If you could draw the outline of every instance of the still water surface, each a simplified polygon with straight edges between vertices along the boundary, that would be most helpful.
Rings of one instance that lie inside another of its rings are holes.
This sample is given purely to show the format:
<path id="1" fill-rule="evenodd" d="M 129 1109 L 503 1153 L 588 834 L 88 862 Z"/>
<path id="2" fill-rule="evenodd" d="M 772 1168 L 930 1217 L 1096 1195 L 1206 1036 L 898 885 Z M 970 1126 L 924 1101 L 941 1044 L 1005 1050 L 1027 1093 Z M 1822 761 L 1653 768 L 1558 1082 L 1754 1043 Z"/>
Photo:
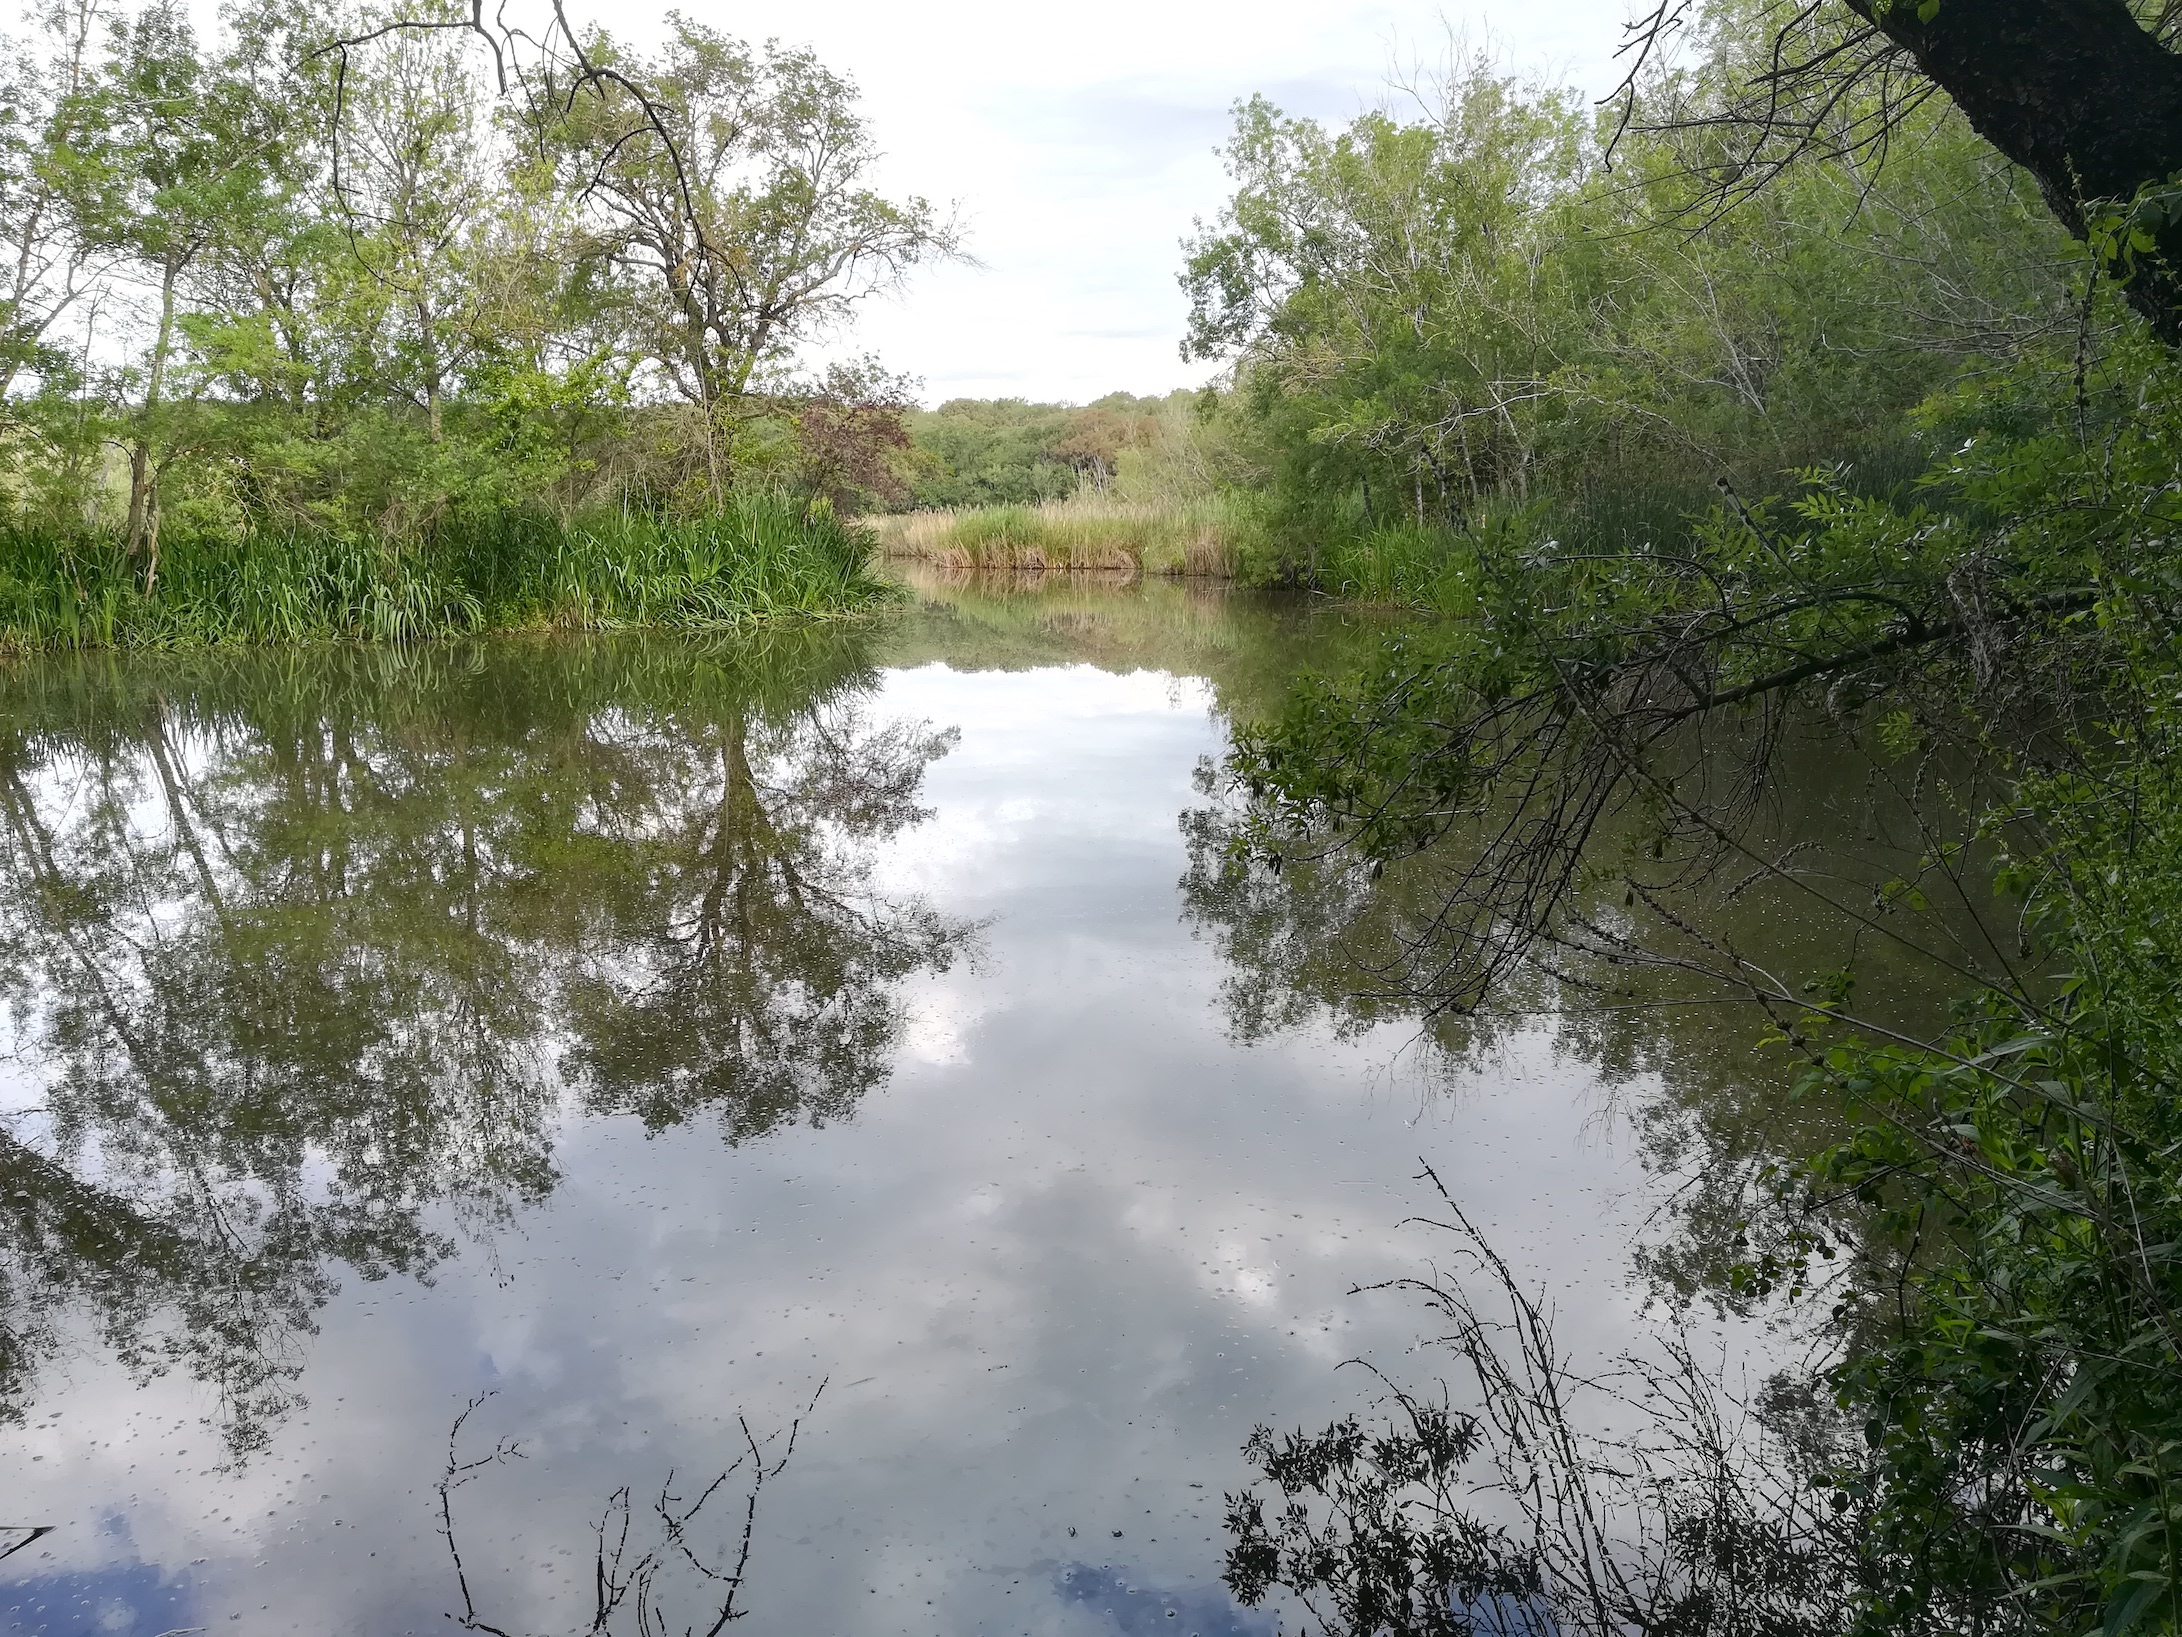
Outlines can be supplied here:
<path id="1" fill-rule="evenodd" d="M 874 628 L 737 643 L 505 642 L 425 652 L 87 660 L 26 668 L 0 689 L 0 840 L 9 1057 L 0 1067 L 1 1524 L 51 1529 L 0 1565 L 0 1624 L 15 1633 L 444 1631 L 464 1607 L 437 1494 L 464 1407 L 451 1512 L 476 1619 L 515 1633 L 584 1629 L 591 1610 L 595 1521 L 627 1485 L 639 1552 L 663 1486 L 683 1499 L 818 1398 L 756 1516 L 740 1630 L 795 1634 L 1265 1632 L 1219 1585 L 1221 1494 L 1247 1477 L 1238 1447 L 1258 1421 L 1319 1424 L 1374 1397 L 1355 1354 L 1398 1369 L 1427 1320 L 1400 1297 L 1351 1288 L 1419 1270 L 1442 1245 L 1413 1225 L 1425 1159 L 1525 1276 L 1550 1286 L 1572 1350 L 1610 1351 L 1639 1320 L 1628 1249 L 1659 1196 L 1598 1075 L 1546 1034 L 1517 1032 L 1462 1070 L 1416 1048 L 1413 1025 L 1240 1027 L 1225 946 L 1184 890 L 1197 768 L 1303 664 L 1336 664 L 1374 634 L 1362 615 L 1174 586 L 921 591 L 918 606 Z M 743 1511 L 738 1477 L 692 1530 L 731 1561 Z M 688 1572 L 659 1588 L 681 1625 L 710 1623 Z"/>

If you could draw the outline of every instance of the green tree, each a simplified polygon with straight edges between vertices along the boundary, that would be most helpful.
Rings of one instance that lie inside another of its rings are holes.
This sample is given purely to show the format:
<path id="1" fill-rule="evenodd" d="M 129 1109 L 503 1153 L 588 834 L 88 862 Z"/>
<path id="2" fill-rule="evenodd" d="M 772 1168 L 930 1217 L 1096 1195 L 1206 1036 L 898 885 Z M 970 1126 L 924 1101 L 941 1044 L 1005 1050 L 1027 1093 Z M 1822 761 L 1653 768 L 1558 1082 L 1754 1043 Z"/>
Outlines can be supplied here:
<path id="1" fill-rule="evenodd" d="M 18 45 L 10 55 L 0 81 L 0 261 L 0 400 L 26 369 L 52 368 L 55 325 L 99 288 L 102 263 L 97 242 L 84 232 L 83 212 L 101 190 L 94 163 L 87 168 L 84 155 L 97 150 L 99 133 L 84 123 L 101 111 L 85 94 L 97 64 L 97 36 L 106 16 L 95 0 L 57 1 L 34 16 L 41 49 Z"/>
<path id="2" fill-rule="evenodd" d="M 669 43 L 653 61 L 621 52 L 603 37 L 592 48 L 620 74 L 594 97 L 575 98 L 543 135 L 564 166 L 565 185 L 587 200 L 588 251 L 615 282 L 628 346 L 657 384 L 696 408 L 705 485 L 715 493 L 730 480 L 738 402 L 815 333 L 844 320 L 862 300 L 897 286 L 917 265 L 959 253 L 959 231 L 924 200 L 891 201 L 868 185 L 879 151 L 855 103 L 854 86 L 806 53 L 768 45 L 760 51 L 676 14 Z"/>
<path id="3" fill-rule="evenodd" d="M 145 585 L 157 583 L 161 476 L 188 444 L 180 422 L 167 412 L 176 389 L 190 279 L 218 248 L 250 233 L 253 221 L 277 212 L 289 126 L 282 104 L 252 72 L 245 46 L 223 55 L 203 50 L 184 11 L 172 5 L 155 5 L 116 23 L 110 58 L 83 97 L 97 112 L 98 146 L 90 158 L 101 170 L 103 196 L 88 229 L 97 242 L 129 260 L 154 294 L 148 335 L 137 362 L 119 374 L 117 389 L 126 405 L 124 441 L 130 470 L 125 549 L 143 560 Z"/>
<path id="4" fill-rule="evenodd" d="M 1562 314 L 1581 308 L 1568 286 L 1583 275 L 1577 246 L 1554 232 L 1546 207 L 1580 182 L 1587 155 L 1575 104 L 1566 94 L 1522 85 L 1480 61 L 1463 65 L 1429 120 L 1408 126 L 1376 113 L 1331 136 L 1314 122 L 1285 119 L 1261 98 L 1241 106 L 1227 161 L 1239 185 L 1219 224 L 1192 244 L 1184 281 L 1193 302 L 1187 353 L 1245 358 L 1245 387 L 1297 430 L 1297 452 L 1310 476 L 1382 477 L 1377 509 L 1423 517 L 1427 489 L 1436 515 L 1483 493 L 1526 485 L 1536 452 L 1540 407 L 1568 345 Z"/>

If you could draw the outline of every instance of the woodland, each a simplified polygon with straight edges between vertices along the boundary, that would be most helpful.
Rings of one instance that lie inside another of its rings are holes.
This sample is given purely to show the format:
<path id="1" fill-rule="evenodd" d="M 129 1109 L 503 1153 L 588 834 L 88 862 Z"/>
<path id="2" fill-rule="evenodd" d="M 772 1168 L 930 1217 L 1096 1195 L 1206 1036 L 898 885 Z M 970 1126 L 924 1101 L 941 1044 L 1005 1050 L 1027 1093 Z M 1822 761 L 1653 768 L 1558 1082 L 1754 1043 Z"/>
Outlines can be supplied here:
<path id="1" fill-rule="evenodd" d="M 651 58 L 562 29 L 539 46 L 416 16 L 273 6 L 235 8 L 209 40 L 179 4 L 127 9 L 86 0 L 33 11 L 0 73 L 0 432 L 8 451 L 0 541 L 0 632 L 21 648 L 355 637 L 400 640 L 511 625 L 701 625 L 753 615 L 839 613 L 870 601 L 866 543 L 842 519 L 901 440 L 902 387 L 865 364 L 799 377 L 798 348 L 921 263 L 957 253 L 956 227 L 924 200 L 889 200 L 867 185 L 877 149 L 847 82 L 802 51 L 746 44 L 681 17 Z"/>
<path id="2" fill-rule="evenodd" d="M 1443 1400 L 1395 1388 L 1389 1419 L 1254 1439 L 1258 1484 L 1229 1498 L 1228 1584 L 1246 1604 L 1284 1594 L 1338 1633 L 2109 1633 L 2182 1629 L 2182 369 L 2182 8 L 2147 0 L 1668 0 L 1641 6 L 1604 105 L 1466 53 L 1340 129 L 1245 101 L 1225 152 L 1233 191 L 1182 248 L 1189 355 L 1219 368 L 1207 390 L 1074 406 L 955 402 L 927 409 L 876 361 L 809 373 L 809 342 L 965 241 L 943 210 L 868 185 L 878 149 L 848 82 L 794 48 L 754 47 L 686 18 L 648 55 L 561 21 L 534 39 L 470 14 L 239 6 L 215 42 L 175 7 L 64 0 L 28 18 L 0 86 L 0 642 L 17 649 L 423 637 L 504 627 L 693 626 L 871 608 L 881 546 L 950 562 L 1162 565 L 1414 611 L 1354 666 L 1302 678 L 1242 731 L 1193 835 L 1195 884 L 1259 906 L 1220 935 L 1258 951 L 1268 991 L 1312 995 L 1298 925 L 1373 952 L 1318 1001 L 1462 1033 L 1541 991 L 1647 1005 L 1664 982 L 1733 998 L 1796 1088 L 1778 1140 L 1711 1185 L 1716 1232 L 1684 1248 L 1683 1295 L 1815 1337 L 1811 1363 L 1736 1401 L 1689 1354 L 1634 1379 L 1651 1427 L 1609 1447 L 1577 1434 L 1549 1321 L 1449 1199 L 1436 1201 L 1475 1278 L 1423 1284 L 1466 1392 Z M 1788 748 L 1817 742 L 1909 841 L 1895 863 L 1817 861 L 1774 822 Z M 1691 913 L 1704 893 L 1762 894 L 1841 931 L 1839 958 L 1791 971 Z M 1905 1017 L 1883 979 L 1903 959 L 1946 991 L 1937 1024 Z M 599 1063 L 654 1049 L 599 1035 Z"/>
<path id="3" fill-rule="evenodd" d="M 1451 1270 L 1413 1286 L 1434 1317 L 1452 1390 L 1396 1383 L 1386 1420 L 1257 1436 L 1258 1486 L 1230 1497 L 1229 1584 L 1248 1602 L 1283 1589 L 1338 1632 L 2168 1632 L 2182 1624 L 2179 1071 L 2182 790 L 2176 782 L 2178 394 L 2172 273 L 2182 79 L 2174 10 L 2149 4 L 1855 3 L 1646 8 L 1628 38 L 1629 83 L 1601 111 L 1479 61 L 1337 131 L 1248 103 L 1229 147 L 1233 199 L 1187 248 L 1192 350 L 1231 362 L 1233 383 L 1190 424 L 1251 495 L 1235 551 L 1263 577 L 1436 610 L 1355 670 L 1310 678 L 1238 744 L 1198 838 L 1200 882 L 1257 906 L 1220 922 L 1264 994 L 1359 1019 L 1409 1015 L 1457 1046 L 1556 996 L 1603 1042 L 1644 1009 L 1737 1001 L 1791 1094 L 1766 1102 L 1762 1138 L 1700 1179 L 1669 1287 L 1804 1340 L 1806 1363 L 1735 1390 L 1687 1350 L 1590 1368 L 1557 1348 L 1549 1313 L 1442 1190 L 1423 1213 L 1450 1234 Z M 1860 846 L 1824 853 L 1796 836 L 1796 802 L 1859 812 Z M 1839 937 L 1776 961 L 1731 906 Z M 1607 1376 L 1624 1421 L 1611 1441 L 1579 1430 L 1570 1407 Z M 1905 1004 L 1904 961 L 1947 998 L 1934 1012 Z M 1332 939 L 1363 953 L 1346 977 L 1304 952 Z M 1736 1027 L 1710 1012 L 1688 1039 Z"/>

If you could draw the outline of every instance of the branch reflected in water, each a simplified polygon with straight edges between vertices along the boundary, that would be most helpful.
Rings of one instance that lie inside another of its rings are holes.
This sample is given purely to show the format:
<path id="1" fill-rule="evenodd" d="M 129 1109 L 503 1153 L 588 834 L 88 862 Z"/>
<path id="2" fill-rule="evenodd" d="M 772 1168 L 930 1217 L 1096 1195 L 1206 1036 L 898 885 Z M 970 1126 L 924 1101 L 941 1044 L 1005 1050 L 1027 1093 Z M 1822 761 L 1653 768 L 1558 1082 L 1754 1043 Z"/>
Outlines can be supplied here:
<path id="1" fill-rule="evenodd" d="M 625 1630 L 646 1637 L 680 1629 L 690 1636 L 715 1637 L 731 1622 L 750 1613 L 743 1603 L 763 1490 L 789 1467 L 803 1423 L 815 1410 L 826 1384 L 823 1380 L 807 1406 L 786 1427 L 759 1437 L 743 1415 L 736 1418 L 745 1450 L 689 1500 L 675 1494 L 676 1473 L 670 1469 L 648 1511 L 647 1524 L 657 1532 L 649 1546 L 631 1538 L 639 1524 L 629 1485 L 611 1493 L 594 1528 L 593 1599 L 586 1623 L 560 1628 L 570 1636 L 603 1637 Z M 480 1615 L 458 1535 L 452 1495 L 494 1468 L 523 1454 L 514 1440 L 502 1439 L 486 1454 L 465 1459 L 460 1448 L 464 1426 L 490 1395 L 472 1398 L 450 1428 L 446 1467 L 436 1486 L 443 1535 L 451 1557 L 462 1602 L 461 1614 L 450 1615 L 462 1628 L 496 1637 L 541 1637 L 488 1621 Z M 730 1522 L 726 1541 L 710 1546 L 692 1533 L 709 1503 L 726 1492 L 738 1474 L 743 1478 L 739 1528 Z"/>

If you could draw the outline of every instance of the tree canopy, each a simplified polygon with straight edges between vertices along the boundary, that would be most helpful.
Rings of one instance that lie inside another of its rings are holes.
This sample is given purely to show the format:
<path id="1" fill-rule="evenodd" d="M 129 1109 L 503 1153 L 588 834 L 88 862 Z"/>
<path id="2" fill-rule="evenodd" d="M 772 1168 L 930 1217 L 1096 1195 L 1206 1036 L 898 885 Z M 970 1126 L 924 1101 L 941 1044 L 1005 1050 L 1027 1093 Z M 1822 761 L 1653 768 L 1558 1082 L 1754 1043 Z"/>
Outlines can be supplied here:
<path id="1" fill-rule="evenodd" d="M 922 264 L 959 253 L 960 232 L 935 206 L 873 190 L 876 145 L 851 83 L 800 50 L 752 46 L 684 17 L 651 55 L 595 32 L 579 44 L 598 77 L 572 88 L 453 22 L 316 7 L 240 7 L 213 41 L 175 4 L 59 0 L 35 14 L 0 75 L 0 181 L 10 285 L 0 296 L 0 433 L 12 451 L 8 505 L 47 527 L 113 528 L 154 584 L 162 528 L 361 527 L 402 539 L 460 508 L 707 507 L 735 488 L 783 489 L 851 509 L 890 495 L 906 388 L 875 366 L 804 372 L 805 349 Z M 127 461 L 126 483 L 112 483 L 107 452 Z"/>

